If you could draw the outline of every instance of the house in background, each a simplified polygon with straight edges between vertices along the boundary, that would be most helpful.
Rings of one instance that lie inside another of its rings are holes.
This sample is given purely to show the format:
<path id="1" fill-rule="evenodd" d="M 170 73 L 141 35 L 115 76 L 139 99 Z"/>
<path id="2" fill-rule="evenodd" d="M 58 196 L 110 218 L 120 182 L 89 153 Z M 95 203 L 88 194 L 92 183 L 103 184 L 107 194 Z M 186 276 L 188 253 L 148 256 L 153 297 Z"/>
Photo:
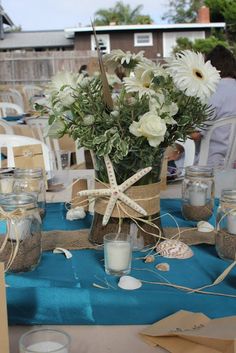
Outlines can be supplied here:
<path id="1" fill-rule="evenodd" d="M 39 31 L 30 31 L 8 32 L 4 33 L 4 40 L 0 42 L 0 52 L 13 51 L 31 51 L 66 50 L 74 50 L 74 42 L 73 38 L 68 38 L 65 34 L 64 30 L 43 30 Z"/>
<path id="2" fill-rule="evenodd" d="M 67 28 L 63 30 L 6 32 L 0 41 L 0 84 L 31 83 L 29 82 L 42 83 L 49 81 L 54 74 L 59 71 L 78 71 L 81 65 L 87 64 L 90 74 L 98 70 L 96 46 L 92 27 L 76 27 L 74 28 Z M 136 53 L 140 51 L 144 51 L 147 58 L 154 60 L 162 60 L 170 56 L 173 48 L 176 44 L 176 39 L 180 37 L 186 37 L 191 40 L 199 39 L 203 39 L 210 35 L 212 29 L 225 30 L 225 23 L 210 23 L 209 8 L 203 7 L 199 11 L 197 23 L 170 24 L 128 25 L 118 25 L 100 26 L 96 27 L 96 31 L 100 48 L 103 53 L 108 53 L 112 50 L 119 49 Z M 14 25 L 0 6 L 2 21 L 8 25 Z"/>
<path id="3" fill-rule="evenodd" d="M 121 49 L 125 51 L 130 51 L 136 53 L 141 50 L 145 50 L 145 56 L 151 59 L 162 59 L 170 56 L 173 48 L 176 44 L 176 39 L 180 37 L 185 37 L 193 41 L 196 39 L 204 39 L 211 34 L 212 29 L 225 29 L 225 23 L 211 23 L 209 8 L 203 5 L 199 10 L 196 23 L 167 24 L 133 25 L 115 25 L 96 27 L 96 31 L 100 46 L 104 53 L 108 53 L 112 50 L 117 49 Z M 82 27 L 78 28 L 74 28 L 64 29 L 68 37 L 75 38 L 74 46 L 75 50 L 95 50 L 96 48 L 92 27 Z"/>

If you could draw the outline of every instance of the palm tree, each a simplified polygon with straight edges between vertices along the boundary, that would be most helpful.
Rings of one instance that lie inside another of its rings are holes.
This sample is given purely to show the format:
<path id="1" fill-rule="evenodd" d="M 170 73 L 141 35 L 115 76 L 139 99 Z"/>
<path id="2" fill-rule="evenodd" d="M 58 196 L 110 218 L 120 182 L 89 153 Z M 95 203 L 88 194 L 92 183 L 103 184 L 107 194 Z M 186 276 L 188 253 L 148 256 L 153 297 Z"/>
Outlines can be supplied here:
<path id="1" fill-rule="evenodd" d="M 105 9 L 101 9 L 97 11 L 96 10 L 94 24 L 97 25 L 108 25 L 112 22 L 114 22 L 119 25 L 130 24 L 146 23 L 150 23 L 153 21 L 152 20 L 149 15 L 141 15 L 140 12 L 143 6 L 139 5 L 133 9 L 131 9 L 130 5 L 125 5 L 122 1 L 118 1 L 113 8 Z"/>

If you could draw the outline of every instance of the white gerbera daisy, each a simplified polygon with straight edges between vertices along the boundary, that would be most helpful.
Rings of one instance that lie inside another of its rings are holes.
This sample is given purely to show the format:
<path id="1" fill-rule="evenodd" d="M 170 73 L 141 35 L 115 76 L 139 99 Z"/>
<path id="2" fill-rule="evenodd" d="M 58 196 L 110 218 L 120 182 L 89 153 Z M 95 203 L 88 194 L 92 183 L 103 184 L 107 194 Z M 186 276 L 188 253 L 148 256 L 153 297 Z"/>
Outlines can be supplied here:
<path id="1" fill-rule="evenodd" d="M 167 65 L 167 70 L 172 77 L 176 87 L 182 91 L 184 91 L 187 96 L 199 97 L 202 102 L 206 102 L 215 90 L 216 86 L 220 79 L 219 72 L 214 68 L 208 60 L 205 64 L 203 55 L 200 53 L 196 53 L 189 50 L 185 50 L 177 54 L 176 57 L 170 60 Z"/>
<path id="2" fill-rule="evenodd" d="M 77 84 L 82 82 L 84 78 L 83 75 L 74 74 L 69 72 L 58 72 L 53 78 L 50 85 L 47 90 L 47 94 L 57 95 L 58 98 L 60 102 L 61 106 L 67 106 L 71 105 L 74 101 L 75 99 L 73 96 L 73 91 L 77 86 Z"/>
<path id="3" fill-rule="evenodd" d="M 103 58 L 105 63 L 112 66 L 117 66 L 118 63 L 127 67 L 134 67 L 135 65 L 143 60 L 143 57 L 144 51 L 141 51 L 136 54 L 134 54 L 130 52 L 129 51 L 125 52 L 120 49 L 116 49 L 118 50 L 113 50 L 111 53 L 107 54 L 105 54 Z"/>
<path id="4" fill-rule="evenodd" d="M 153 80 L 154 74 L 152 70 L 144 65 L 145 66 L 139 66 L 136 70 L 136 67 L 134 73 L 129 77 L 124 78 L 124 84 L 127 92 L 137 92 L 139 95 L 140 99 L 143 95 L 147 94 L 150 96 L 154 94 L 155 94 L 155 92 L 153 84 Z"/>

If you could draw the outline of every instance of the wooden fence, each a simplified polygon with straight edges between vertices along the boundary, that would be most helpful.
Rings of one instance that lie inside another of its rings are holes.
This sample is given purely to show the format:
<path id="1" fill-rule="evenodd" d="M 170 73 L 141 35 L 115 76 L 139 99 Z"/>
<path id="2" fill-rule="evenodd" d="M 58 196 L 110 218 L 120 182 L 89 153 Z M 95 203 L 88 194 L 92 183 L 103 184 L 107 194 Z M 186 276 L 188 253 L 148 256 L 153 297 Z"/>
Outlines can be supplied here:
<path id="1" fill-rule="evenodd" d="M 78 72 L 80 66 L 85 64 L 88 66 L 88 70 L 90 74 L 98 69 L 98 66 L 96 54 L 89 51 L 55 51 L 33 52 L 8 52 L 0 53 L 0 84 L 13 86 L 20 84 L 42 84 L 48 82 L 55 73 L 63 70 L 67 71 Z"/>

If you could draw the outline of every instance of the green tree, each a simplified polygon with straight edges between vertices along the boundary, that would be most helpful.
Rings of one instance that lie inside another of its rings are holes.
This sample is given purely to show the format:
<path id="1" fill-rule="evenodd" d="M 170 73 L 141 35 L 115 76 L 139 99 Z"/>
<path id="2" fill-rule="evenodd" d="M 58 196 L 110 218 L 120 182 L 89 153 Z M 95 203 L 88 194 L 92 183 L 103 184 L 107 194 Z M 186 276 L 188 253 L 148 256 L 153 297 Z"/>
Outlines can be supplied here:
<path id="1" fill-rule="evenodd" d="M 165 20 L 167 19 L 169 23 L 191 23 L 196 21 L 198 9 L 204 4 L 204 0 L 169 0 L 168 8 L 169 8 L 167 12 L 163 15 L 162 19 Z"/>
<path id="2" fill-rule="evenodd" d="M 94 24 L 98 26 L 101 25 L 108 25 L 112 22 L 114 22 L 119 25 L 130 24 L 147 24 L 152 23 L 152 18 L 148 15 L 142 15 L 141 13 L 142 5 L 139 5 L 133 9 L 128 5 L 124 4 L 122 1 L 118 1 L 113 8 L 105 9 L 101 9 L 97 11 L 96 11 L 95 15 Z"/>

